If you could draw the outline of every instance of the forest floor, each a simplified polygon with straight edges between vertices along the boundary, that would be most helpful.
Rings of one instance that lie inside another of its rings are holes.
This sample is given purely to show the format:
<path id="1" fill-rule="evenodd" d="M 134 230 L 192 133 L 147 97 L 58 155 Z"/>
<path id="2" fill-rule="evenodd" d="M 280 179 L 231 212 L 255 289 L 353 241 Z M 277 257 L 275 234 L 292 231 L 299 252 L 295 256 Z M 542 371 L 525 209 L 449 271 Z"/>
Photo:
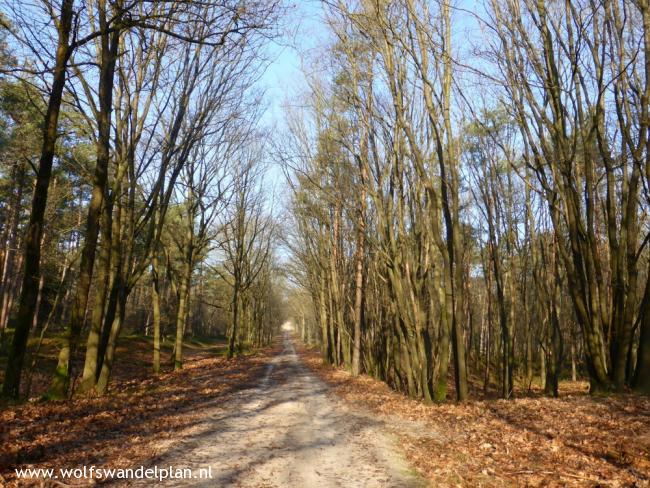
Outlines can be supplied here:
<path id="1" fill-rule="evenodd" d="M 46 468 L 107 467 L 115 469 L 170 466 L 210 470 L 211 479 L 166 480 L 166 485 L 273 487 L 346 487 L 489 486 L 650 486 L 650 401 L 629 395 L 594 399 L 584 393 L 584 385 L 564 385 L 559 399 L 544 398 L 535 393 L 509 401 L 489 399 L 458 404 L 426 405 L 391 390 L 386 384 L 365 376 L 354 378 L 342 370 L 323 365 L 317 352 L 297 345 L 287 332 L 275 346 L 228 361 L 223 356 L 223 345 L 195 342 L 188 344 L 184 368 L 174 373 L 166 363 L 166 371 L 155 377 L 150 374 L 150 342 L 142 338 L 125 338 L 110 395 L 99 398 L 74 398 L 68 401 L 42 403 L 35 400 L 0 410 L 0 486 L 72 486 L 92 484 L 90 479 L 68 479 L 46 483 L 16 479 L 15 468 Z M 110 486 L 151 486 L 153 481 L 111 481 Z M 42 391 L 46 381 L 36 376 L 33 390 Z"/>
<path id="2" fill-rule="evenodd" d="M 79 398 L 56 402 L 40 402 L 37 397 L 47 389 L 48 369 L 41 365 L 34 376 L 32 391 L 35 395 L 29 402 L 13 406 L 0 407 L 0 486 L 40 486 L 42 481 L 17 481 L 16 468 L 76 468 L 82 466 L 105 466 L 117 469 L 149 464 L 160 453 L 158 444 L 168 439 L 176 439 L 180 432 L 201 421 L 205 410 L 216 403 L 227 403 L 236 392 L 255 387 L 277 350 L 270 348 L 227 361 L 224 355 L 224 344 L 191 339 L 184 348 L 184 368 L 174 373 L 168 361 L 170 347 L 165 343 L 161 356 L 166 360 L 160 375 L 151 375 L 152 346 L 149 339 L 134 336 L 121 339 L 109 394 L 103 397 Z M 44 348 L 44 364 L 54 363 L 56 348 L 48 346 Z M 67 484 L 88 485 L 88 480 L 66 480 Z M 57 481 L 50 486 L 66 486 Z"/>
<path id="3" fill-rule="evenodd" d="M 190 468 L 194 476 L 202 469 L 210 468 L 210 479 L 170 479 L 154 485 L 277 487 L 418 487 L 424 483 L 409 466 L 394 436 L 387 432 L 384 422 L 362 412 L 353 412 L 342 401 L 328 394 L 329 388 L 298 360 L 290 333 L 285 331 L 281 341 L 271 348 L 230 361 L 215 356 L 219 352 L 205 348 L 190 348 L 182 371 L 164 373 L 155 378 L 139 376 L 147 361 L 139 341 L 127 343 L 121 357 L 129 358 L 116 376 L 111 394 L 101 398 L 77 398 L 64 402 L 30 402 L 0 411 L 1 445 L 0 454 L 0 486 L 74 486 L 92 484 L 90 479 L 67 479 L 47 482 L 18 480 L 14 469 L 98 467 L 117 469 L 144 467 Z M 103 481 L 112 486 L 152 486 L 152 480 L 132 480 Z"/>
<path id="4" fill-rule="evenodd" d="M 116 358 L 109 387 L 114 390 L 134 387 L 151 378 L 153 349 L 153 340 L 151 336 L 125 334 L 120 337 L 116 352 Z M 46 393 L 56 366 L 62 340 L 61 333 L 45 336 L 40 349 L 37 347 L 38 338 L 30 338 L 28 346 L 28 354 L 25 359 L 25 370 L 21 384 L 21 396 L 35 401 Z M 185 339 L 184 351 L 186 357 L 191 361 L 201 357 L 223 356 L 226 352 L 226 339 L 222 338 L 192 336 Z M 161 372 L 168 372 L 172 370 L 172 362 L 167 360 L 171 358 L 175 336 L 168 336 L 161 339 Z M 6 335 L 3 346 L 0 350 L 0 384 L 2 383 L 7 361 L 6 349 L 11 342 L 13 332 L 10 328 L 10 333 Z M 74 366 L 75 372 L 83 369 L 83 354 L 75 359 Z M 29 383 L 29 395 L 24 391 Z"/>
<path id="5" fill-rule="evenodd" d="M 329 386 L 330 394 L 342 399 L 356 411 L 362 411 L 386 425 L 386 431 L 395 434 L 409 461 L 430 484 L 437 487 L 568 486 L 650 487 L 650 399 L 629 395 L 619 395 L 606 398 L 593 398 L 587 395 L 585 383 L 562 383 L 558 399 L 542 397 L 538 390 L 512 400 L 485 399 L 458 404 L 451 402 L 438 405 L 426 405 L 392 390 L 384 383 L 364 375 L 355 378 L 345 371 L 323 364 L 318 351 L 302 347 L 298 350 L 302 361 Z"/>

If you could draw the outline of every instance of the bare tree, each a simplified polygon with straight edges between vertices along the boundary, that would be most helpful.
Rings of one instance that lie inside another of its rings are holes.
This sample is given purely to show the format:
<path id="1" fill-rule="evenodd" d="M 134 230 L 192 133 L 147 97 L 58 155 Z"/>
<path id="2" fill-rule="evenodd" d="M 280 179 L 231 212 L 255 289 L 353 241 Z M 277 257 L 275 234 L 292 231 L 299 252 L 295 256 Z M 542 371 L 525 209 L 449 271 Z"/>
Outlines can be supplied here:
<path id="1" fill-rule="evenodd" d="M 261 146 L 253 143 L 252 148 L 239 153 L 240 157 L 239 167 L 232 176 L 232 187 L 233 194 L 230 200 L 226 220 L 221 227 L 218 245 L 224 257 L 222 267 L 217 268 L 232 288 L 232 324 L 230 328 L 228 340 L 228 357 L 232 358 L 236 352 L 237 340 L 241 325 L 242 303 L 245 294 L 253 285 L 269 260 L 275 235 L 274 225 L 268 212 L 266 198 L 260 186 L 262 167 L 256 164 L 261 157 Z"/>

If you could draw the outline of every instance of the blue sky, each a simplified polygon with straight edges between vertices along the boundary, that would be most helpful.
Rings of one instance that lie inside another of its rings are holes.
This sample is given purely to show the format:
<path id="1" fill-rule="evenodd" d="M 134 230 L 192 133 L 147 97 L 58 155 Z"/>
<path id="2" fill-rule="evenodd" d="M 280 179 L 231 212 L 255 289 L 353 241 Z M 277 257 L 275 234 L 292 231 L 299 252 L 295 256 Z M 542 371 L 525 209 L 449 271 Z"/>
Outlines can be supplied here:
<path id="1" fill-rule="evenodd" d="M 269 106 L 264 118 L 265 123 L 279 122 L 283 118 L 282 105 L 304 89 L 305 79 L 301 68 L 303 56 L 308 56 L 311 50 L 322 45 L 327 33 L 322 20 L 322 11 L 320 0 L 299 0 L 289 4 L 281 36 L 269 44 L 268 51 L 272 61 L 260 82 L 267 90 L 266 101 Z"/>
<path id="2" fill-rule="evenodd" d="M 305 77 L 302 70 L 303 58 L 308 58 L 313 49 L 324 46 L 327 35 L 322 16 L 321 0 L 299 0 L 288 3 L 288 11 L 284 21 L 281 35 L 267 46 L 267 54 L 270 59 L 270 64 L 260 80 L 260 86 L 266 91 L 264 99 L 267 108 L 261 120 L 262 125 L 271 129 L 273 135 L 282 129 L 285 115 L 283 107 L 305 91 Z M 285 185 L 284 175 L 278 164 L 270 164 L 264 183 L 269 194 L 275 193 L 276 213 L 282 204 Z"/>

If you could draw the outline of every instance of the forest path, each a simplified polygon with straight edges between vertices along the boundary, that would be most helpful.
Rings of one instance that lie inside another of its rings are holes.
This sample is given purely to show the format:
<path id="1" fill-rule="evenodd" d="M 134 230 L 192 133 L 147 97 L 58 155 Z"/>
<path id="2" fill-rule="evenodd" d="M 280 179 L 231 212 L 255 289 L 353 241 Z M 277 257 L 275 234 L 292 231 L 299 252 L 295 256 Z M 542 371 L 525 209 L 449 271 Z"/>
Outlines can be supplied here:
<path id="1" fill-rule="evenodd" d="M 352 412 L 327 394 L 328 387 L 302 364 L 295 352 L 289 327 L 283 326 L 283 350 L 268 363 L 264 377 L 256 388 L 240 391 L 232 401 L 207 410 L 203 420 L 166 447 L 166 452 L 155 461 L 158 467 L 191 468 L 198 478 L 199 469 L 211 467 L 212 479 L 169 480 L 164 486 L 305 487 L 408 487 L 421 486 L 421 482 L 413 473 L 391 437 L 387 434 L 384 421 L 359 413 Z M 147 485 L 145 480 L 127 485 Z"/>

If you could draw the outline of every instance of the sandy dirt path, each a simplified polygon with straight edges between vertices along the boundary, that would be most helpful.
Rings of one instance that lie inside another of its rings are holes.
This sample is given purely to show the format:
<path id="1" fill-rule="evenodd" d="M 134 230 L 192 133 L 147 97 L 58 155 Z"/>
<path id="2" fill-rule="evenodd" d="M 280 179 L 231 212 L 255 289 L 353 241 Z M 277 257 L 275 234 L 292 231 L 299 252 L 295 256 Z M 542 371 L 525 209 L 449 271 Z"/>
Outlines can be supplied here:
<path id="1" fill-rule="evenodd" d="M 268 364 L 265 375 L 257 387 L 239 392 L 232 402 L 206 410 L 204 420 L 167 445 L 161 445 L 156 466 L 190 467 L 197 477 L 199 468 L 211 468 L 212 479 L 170 480 L 162 486 L 305 487 L 408 487 L 421 486 L 381 421 L 371 416 L 353 412 L 327 393 L 327 386 L 309 372 L 296 355 L 289 330 L 284 327 L 283 350 Z M 128 482 L 128 486 L 151 486 L 149 482 Z"/>

